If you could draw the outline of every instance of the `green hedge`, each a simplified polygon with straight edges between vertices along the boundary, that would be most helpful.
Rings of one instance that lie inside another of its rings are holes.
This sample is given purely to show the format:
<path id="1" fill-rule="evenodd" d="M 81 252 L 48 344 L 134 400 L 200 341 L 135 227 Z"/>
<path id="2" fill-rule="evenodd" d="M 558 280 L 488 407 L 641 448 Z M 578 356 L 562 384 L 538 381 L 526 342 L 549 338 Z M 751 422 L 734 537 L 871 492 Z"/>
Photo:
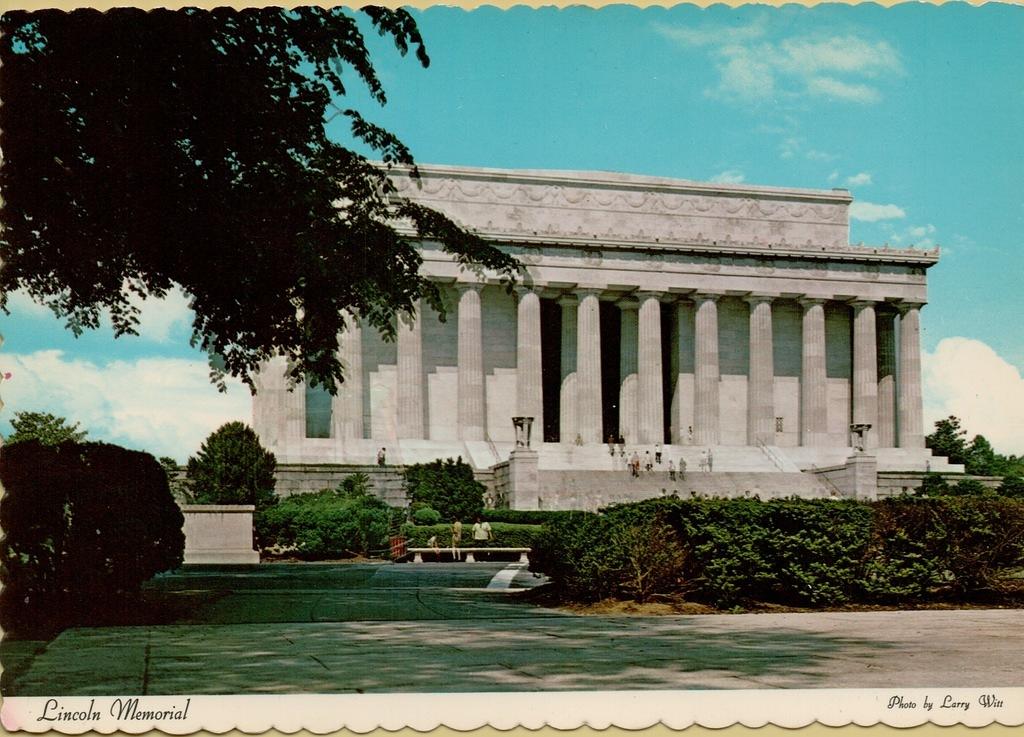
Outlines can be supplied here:
<path id="1" fill-rule="evenodd" d="M 582 514 L 581 512 L 556 510 L 523 510 L 501 509 L 485 509 L 479 515 L 482 519 L 492 523 L 497 522 L 521 524 L 543 525 L 553 521 L 574 515 Z"/>
<path id="2" fill-rule="evenodd" d="M 257 512 L 255 520 L 257 542 L 262 550 L 274 548 L 289 552 L 297 557 L 308 560 L 362 556 L 385 556 L 389 551 L 388 538 L 390 529 L 405 515 L 402 510 L 389 507 L 384 501 L 365 493 L 350 493 L 334 490 L 324 490 L 319 492 L 291 495 L 280 500 L 276 505 Z"/>
<path id="3" fill-rule="evenodd" d="M 771 601 L 817 607 L 860 601 L 904 602 L 920 600 L 946 593 L 961 595 L 1000 587 L 1009 575 L 1024 563 L 1024 502 L 996 497 L 901 498 L 868 504 L 833 500 L 659 499 L 612 507 L 597 514 L 578 514 L 551 521 L 533 549 L 530 567 L 551 577 L 567 599 L 594 600 L 610 596 L 641 598 L 635 584 L 637 572 L 659 584 L 641 595 L 685 593 L 722 607 L 757 601 Z"/>
<path id="4" fill-rule="evenodd" d="M 495 522 L 490 524 L 492 530 L 493 540 L 489 545 L 503 547 L 534 547 L 535 542 L 544 528 L 539 525 L 516 524 Z M 406 537 L 408 547 L 425 547 L 430 537 L 436 536 L 439 546 L 446 547 L 451 545 L 451 524 L 420 525 L 406 524 L 402 526 L 402 534 Z M 472 539 L 472 525 L 465 524 L 463 528 L 461 547 L 472 547 L 474 543 Z"/>

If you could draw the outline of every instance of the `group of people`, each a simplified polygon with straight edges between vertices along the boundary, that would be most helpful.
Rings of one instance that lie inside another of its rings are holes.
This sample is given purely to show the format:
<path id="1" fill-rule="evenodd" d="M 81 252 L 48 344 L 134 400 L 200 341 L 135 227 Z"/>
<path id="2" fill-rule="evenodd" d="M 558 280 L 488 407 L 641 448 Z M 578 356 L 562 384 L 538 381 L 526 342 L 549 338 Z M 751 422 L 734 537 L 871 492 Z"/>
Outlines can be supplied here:
<path id="1" fill-rule="evenodd" d="M 617 455 L 625 464 L 633 478 L 639 478 L 642 473 L 652 473 L 656 466 L 660 467 L 663 462 L 663 453 L 661 444 L 655 444 L 653 453 L 649 450 L 645 450 L 642 459 L 638 451 L 634 451 L 627 459 L 624 439 L 620 437 L 609 436 L 607 442 L 610 454 L 614 459 Z M 666 469 L 670 480 L 674 481 L 684 479 L 687 468 L 686 458 L 679 457 L 678 466 L 672 459 L 668 459 Z M 709 448 L 701 451 L 699 462 L 700 472 L 712 472 L 714 460 L 712 450 Z"/>
<path id="2" fill-rule="evenodd" d="M 493 539 L 493 533 L 489 522 L 477 517 L 472 528 L 473 547 L 486 547 Z M 458 561 L 462 559 L 460 546 L 463 532 L 463 523 L 455 518 L 450 529 L 452 559 Z M 437 535 L 433 535 L 427 541 L 427 547 L 432 548 L 440 560 L 441 549 Z"/>

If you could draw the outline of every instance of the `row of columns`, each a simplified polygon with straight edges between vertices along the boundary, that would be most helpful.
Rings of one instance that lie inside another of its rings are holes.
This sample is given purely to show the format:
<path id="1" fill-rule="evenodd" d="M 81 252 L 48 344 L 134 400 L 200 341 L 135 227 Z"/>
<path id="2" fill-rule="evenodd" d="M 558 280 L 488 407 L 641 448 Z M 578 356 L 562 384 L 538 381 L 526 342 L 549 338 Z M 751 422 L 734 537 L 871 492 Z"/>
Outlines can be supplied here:
<path id="1" fill-rule="evenodd" d="M 899 304 L 901 317 L 899 364 L 895 365 L 895 332 L 892 314 L 877 315 L 874 301 L 854 301 L 853 307 L 853 421 L 873 426 L 866 439 L 869 447 L 924 447 L 921 408 L 919 303 Z M 661 442 L 664 436 L 664 403 L 660 293 L 643 292 L 619 302 L 622 313 L 620 347 L 620 433 L 632 440 L 646 444 Z M 602 442 L 601 343 L 598 290 L 583 290 L 562 297 L 560 419 L 562 441 Z M 681 325 L 693 306 L 694 411 L 693 440 L 697 445 L 715 445 L 720 441 L 718 301 L 723 294 L 707 292 L 677 304 Z M 485 440 L 486 430 L 480 284 L 458 284 L 458 423 L 461 440 Z M 749 295 L 748 443 L 772 443 L 775 432 L 772 307 L 775 295 Z M 824 299 L 799 299 L 802 311 L 801 445 L 819 446 L 828 443 Z M 517 414 L 535 417 L 536 427 L 543 427 L 540 296 L 535 288 L 519 287 L 517 311 Z M 399 322 L 397 334 L 397 396 L 396 427 L 398 438 L 425 438 L 421 321 L 416 316 Z M 353 316 L 345 316 L 348 327 L 339 338 L 339 354 L 347 379 L 332 401 L 332 436 L 344 438 L 363 438 L 361 328 Z"/>
<path id="2" fill-rule="evenodd" d="M 866 439 L 869 447 L 924 447 L 921 412 L 919 304 L 901 304 L 900 365 L 895 367 L 895 328 L 892 314 L 877 315 L 874 301 L 854 301 L 852 421 L 873 426 Z M 659 293 L 639 292 L 636 299 L 620 300 L 621 318 L 620 351 L 620 433 L 631 442 L 656 443 L 664 438 L 662 347 Z M 578 315 L 574 296 L 562 297 L 562 441 L 580 437 L 585 443 L 600 440 L 600 419 L 585 402 L 600 396 L 601 376 L 574 370 L 573 356 L 588 346 L 599 346 L 599 328 Z M 722 293 L 698 293 L 693 297 L 694 317 L 694 442 L 699 445 L 716 445 L 720 438 L 720 389 L 718 303 Z M 748 444 L 771 444 L 775 439 L 773 304 L 774 294 L 745 297 L 749 307 Z M 799 299 L 802 310 L 801 445 L 828 445 L 828 414 L 824 299 Z M 690 302 L 678 302 L 680 324 L 686 320 Z M 897 386 L 899 390 L 897 437 Z"/>

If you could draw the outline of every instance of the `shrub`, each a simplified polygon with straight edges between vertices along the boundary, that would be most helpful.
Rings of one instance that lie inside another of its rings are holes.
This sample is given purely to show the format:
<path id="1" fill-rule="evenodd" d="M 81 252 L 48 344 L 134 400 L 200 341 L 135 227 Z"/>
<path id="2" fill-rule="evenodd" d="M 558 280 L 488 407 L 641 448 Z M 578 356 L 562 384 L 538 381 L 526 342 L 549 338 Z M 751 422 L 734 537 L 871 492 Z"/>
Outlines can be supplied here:
<path id="1" fill-rule="evenodd" d="M 153 456 L 107 444 L 66 442 L 49 447 L 31 439 L 0 450 L 0 478 L 6 490 L 0 509 L 0 521 L 5 533 L 1 548 L 4 589 L 0 624 L 6 630 L 50 620 L 59 625 L 81 621 L 128 604 L 124 596 L 138 592 L 142 583 L 157 573 L 180 566 L 184 547 L 183 518 L 170 493 L 165 472 Z"/>
<path id="2" fill-rule="evenodd" d="M 444 520 L 465 520 L 474 519 L 483 510 L 485 486 L 475 480 L 472 467 L 460 459 L 455 460 L 451 459 L 439 460 L 424 464 L 415 464 L 405 468 L 404 477 L 408 497 L 411 502 L 423 504 L 436 510 Z"/>
<path id="3" fill-rule="evenodd" d="M 536 525 L 530 525 L 503 523 L 492 523 L 493 546 L 506 547 L 534 547 L 538 536 L 542 533 L 543 527 Z M 402 533 L 407 539 L 407 545 L 411 547 L 424 547 L 431 536 L 436 536 L 441 547 L 450 546 L 451 538 L 451 523 L 420 525 L 404 524 L 401 529 Z M 471 530 L 464 528 L 460 547 L 471 547 L 475 544 L 471 536 Z"/>
<path id="4" fill-rule="evenodd" d="M 577 514 L 552 521 L 538 539 L 531 557 L 532 569 L 548 574 L 566 598 L 584 601 L 623 595 L 639 599 L 684 588 L 721 608 L 757 601 L 793 602 L 818 607 L 858 600 L 906 601 L 923 599 L 949 591 L 960 597 L 984 590 L 999 590 L 1024 562 L 1024 501 L 988 495 L 929 498 L 903 497 L 869 504 L 832 500 L 660 499 L 611 507 L 598 514 Z M 652 571 L 645 577 L 632 575 L 644 560 Z M 666 539 L 673 543 L 658 547 Z"/>
<path id="5" fill-rule="evenodd" d="M 188 458 L 187 477 L 196 502 L 202 504 L 252 504 L 261 509 L 274 504 L 277 499 L 274 493 L 276 460 L 271 452 L 262 447 L 255 432 L 242 422 L 229 422 L 215 431 L 205 440 L 196 456 Z"/>
<path id="6" fill-rule="evenodd" d="M 871 538 L 860 577 L 863 598 L 890 602 L 923 600 L 942 579 L 946 531 L 939 512 L 943 503 L 939 500 L 925 499 L 906 496 L 872 503 L 873 519 Z"/>
<path id="7" fill-rule="evenodd" d="M 422 506 L 415 509 L 412 513 L 412 520 L 417 525 L 432 525 L 441 523 L 442 517 L 440 513 L 434 509 L 428 506 Z"/>
<path id="8" fill-rule="evenodd" d="M 991 496 L 995 495 L 995 491 L 991 489 L 979 480 L 967 478 L 959 481 L 950 491 L 950 495 L 959 496 Z"/>
<path id="9" fill-rule="evenodd" d="M 484 509 L 479 516 L 489 522 L 502 522 L 522 524 L 545 524 L 568 516 L 582 514 L 581 512 L 560 510 L 524 510 L 502 509 Z M 476 518 L 466 517 L 463 522 Z"/>
<path id="10" fill-rule="evenodd" d="M 921 486 L 916 490 L 915 495 L 922 496 L 935 497 L 948 495 L 950 487 L 946 481 L 940 474 L 932 473 L 927 473 L 923 476 Z"/>
<path id="11" fill-rule="evenodd" d="M 969 497 L 944 499 L 938 510 L 947 534 L 944 538 L 943 565 L 948 577 L 948 582 L 955 592 L 962 594 L 984 590 L 998 590 L 1009 571 L 1024 564 L 1024 502 L 994 497 Z"/>
<path id="12" fill-rule="evenodd" d="M 402 511 L 389 507 L 384 501 L 366 494 L 348 494 L 329 489 L 318 492 L 292 495 L 282 499 L 275 505 L 257 512 L 256 519 L 257 540 L 261 549 L 280 548 L 291 552 L 297 557 L 309 560 L 383 555 L 388 549 L 388 537 L 392 522 Z"/>
<path id="13" fill-rule="evenodd" d="M 997 490 L 999 495 L 1012 498 L 1024 498 L 1024 477 L 1016 475 L 1010 475 L 1003 478 L 1000 485 Z"/>
<path id="14" fill-rule="evenodd" d="M 870 540 L 872 514 L 869 506 L 849 500 L 791 500 L 768 501 L 768 542 L 769 562 L 776 580 L 775 587 L 779 598 L 811 606 L 824 606 L 844 603 L 855 595 L 862 561 Z"/>

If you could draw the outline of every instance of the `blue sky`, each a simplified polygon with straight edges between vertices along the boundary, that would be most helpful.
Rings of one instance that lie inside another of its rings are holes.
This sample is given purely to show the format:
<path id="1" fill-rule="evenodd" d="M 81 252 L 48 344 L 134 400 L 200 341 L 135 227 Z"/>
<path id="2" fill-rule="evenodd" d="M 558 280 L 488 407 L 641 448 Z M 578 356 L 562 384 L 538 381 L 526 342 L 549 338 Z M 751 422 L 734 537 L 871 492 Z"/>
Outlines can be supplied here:
<path id="1" fill-rule="evenodd" d="M 400 135 L 420 162 L 506 167 L 623 171 L 688 179 L 819 188 L 846 187 L 855 195 L 850 242 L 943 247 L 942 260 L 929 273 L 930 304 L 923 312 L 926 422 L 955 412 L 971 432 L 986 434 L 1002 452 L 1024 453 L 1024 303 L 1019 284 L 1024 264 L 1024 8 L 1020 7 L 907 4 L 886 10 L 875 6 L 652 8 L 462 10 L 447 7 L 415 12 L 433 62 L 427 70 L 374 39 L 375 59 L 390 100 L 384 109 L 371 102 L 353 79 L 345 102 Z M 236 385 L 223 397 L 207 386 L 204 360 L 188 348 L 188 311 L 183 297 L 145 306 L 142 337 L 111 340 L 108 329 L 74 340 L 53 317 L 15 297 L 12 317 L 1 318 L 6 342 L 0 356 L 0 369 L 15 373 L 1 388 L 8 407 L 0 414 L 0 433 L 16 409 L 46 409 L 78 419 L 98 437 L 177 456 L 182 461 L 221 420 L 249 417 L 249 396 Z M 329 129 L 344 141 L 340 118 Z"/>

